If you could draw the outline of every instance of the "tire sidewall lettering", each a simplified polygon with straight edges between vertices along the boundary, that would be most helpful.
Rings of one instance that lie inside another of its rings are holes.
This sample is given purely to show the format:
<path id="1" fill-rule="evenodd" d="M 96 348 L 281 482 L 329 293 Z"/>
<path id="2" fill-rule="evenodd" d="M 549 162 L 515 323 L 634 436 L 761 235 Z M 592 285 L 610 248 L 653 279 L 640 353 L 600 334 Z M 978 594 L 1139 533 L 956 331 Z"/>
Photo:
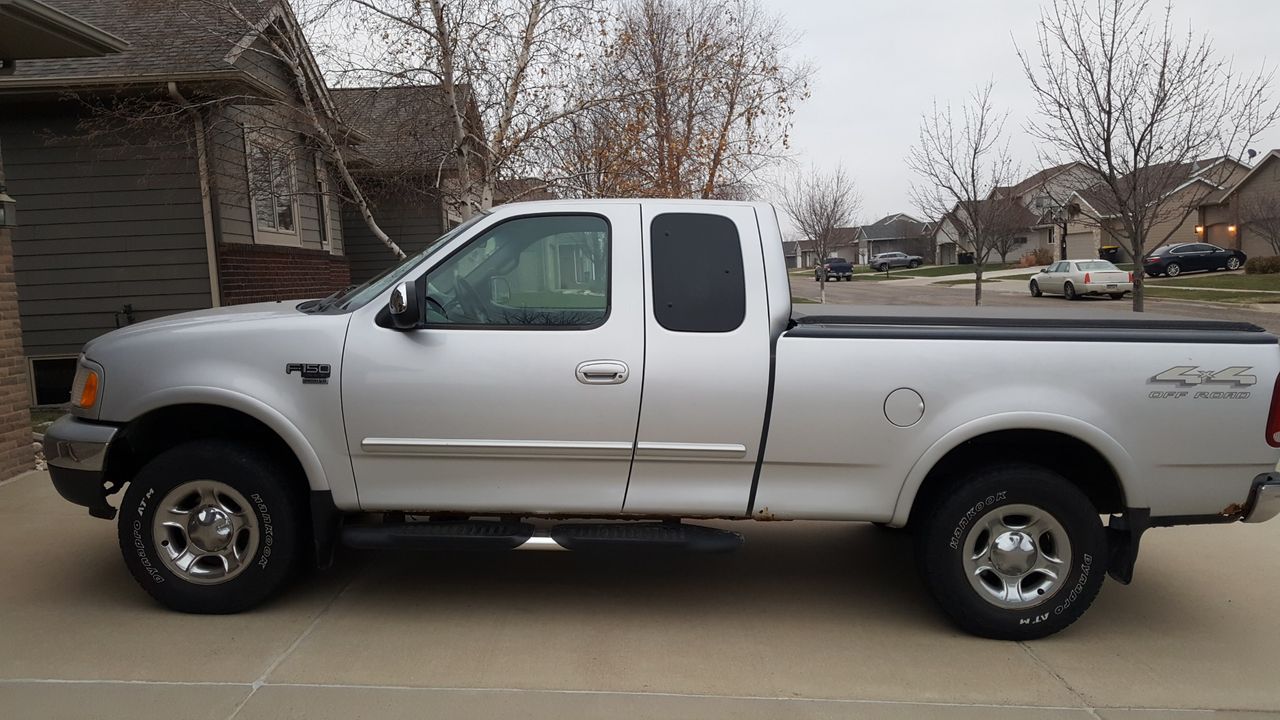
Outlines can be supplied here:
<path id="1" fill-rule="evenodd" d="M 983 500 L 977 502 L 961 515 L 948 539 L 948 546 L 953 550 L 959 551 L 967 529 L 976 517 L 984 510 L 1007 501 L 1007 491 L 1000 490 L 986 496 Z"/>
<path id="2" fill-rule="evenodd" d="M 272 555 L 274 540 L 272 517 L 268 506 L 259 493 L 250 493 L 249 498 L 254 505 L 259 518 L 262 535 L 260 554 L 256 564 L 261 569 L 265 570 L 269 563 Z"/>
<path id="3" fill-rule="evenodd" d="M 165 578 L 157 565 L 153 563 L 148 553 L 148 546 L 147 539 L 155 540 L 152 538 L 144 538 L 143 527 L 143 520 L 146 516 L 148 502 L 155 494 L 155 488 L 149 488 L 143 496 L 136 509 L 137 518 L 132 520 L 130 528 L 133 549 L 142 568 L 153 581 L 158 584 L 165 582 Z"/>

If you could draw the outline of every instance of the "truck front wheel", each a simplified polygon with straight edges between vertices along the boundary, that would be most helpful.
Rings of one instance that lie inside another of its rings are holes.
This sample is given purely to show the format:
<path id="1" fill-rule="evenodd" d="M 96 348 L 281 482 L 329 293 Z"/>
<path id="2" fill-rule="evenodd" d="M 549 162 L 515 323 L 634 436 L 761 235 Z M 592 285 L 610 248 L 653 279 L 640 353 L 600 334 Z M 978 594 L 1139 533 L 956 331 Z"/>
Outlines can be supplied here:
<path id="1" fill-rule="evenodd" d="M 917 558 L 924 581 L 944 612 L 961 628 L 973 634 L 996 639 L 1023 640 L 1045 637 L 1066 628 L 1084 613 L 1097 595 L 1106 574 L 1106 537 L 1096 509 L 1081 491 L 1062 476 L 1037 464 L 1009 463 L 984 467 L 944 494 L 927 513 L 917 538 Z"/>
<path id="2" fill-rule="evenodd" d="M 225 440 L 187 442 L 164 452 L 147 463 L 132 480 L 119 509 L 118 536 L 125 563 L 138 583 L 155 599 L 172 609 L 184 612 L 215 614 L 235 613 L 253 607 L 280 590 L 304 556 L 305 526 L 302 505 L 284 482 L 288 471 L 266 453 Z"/>

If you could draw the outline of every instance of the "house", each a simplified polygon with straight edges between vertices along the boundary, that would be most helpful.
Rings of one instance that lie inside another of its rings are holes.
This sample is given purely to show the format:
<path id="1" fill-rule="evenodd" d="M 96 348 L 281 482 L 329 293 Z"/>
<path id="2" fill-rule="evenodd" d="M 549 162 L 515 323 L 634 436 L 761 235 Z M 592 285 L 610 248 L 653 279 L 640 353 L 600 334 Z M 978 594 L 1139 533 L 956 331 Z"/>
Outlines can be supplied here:
<path id="1" fill-rule="evenodd" d="M 786 265 L 789 269 L 808 268 L 814 267 L 822 260 L 832 257 L 839 257 L 858 264 L 858 244 L 855 238 L 857 227 L 835 228 L 835 235 L 828 247 L 824 258 L 819 258 L 813 242 L 809 240 L 784 241 L 783 246 Z"/>
<path id="2" fill-rule="evenodd" d="M 205 3 L 104 3 L 97 0 L 48 0 L 49 4 L 129 43 L 123 50 L 107 57 L 28 61 L 0 78 L 0 141 L 6 152 L 8 189 L 22 209 L 22 222 L 14 234 L 13 249 L 22 339 L 29 357 L 33 402 L 40 405 L 66 402 L 77 354 L 84 343 L 119 326 L 172 313 L 245 302 L 323 295 L 350 283 L 332 158 L 318 147 L 299 118 L 302 99 L 290 71 L 270 51 L 267 38 L 292 29 L 293 17 L 286 2 L 239 2 L 252 26 Z M 345 131 L 309 54 L 305 57 L 312 101 L 335 131 Z"/>
<path id="3" fill-rule="evenodd" d="M 1043 169 L 1013 185 L 994 188 L 986 199 L 1011 199 L 1022 205 L 1030 216 L 1024 229 L 1013 234 L 1014 247 L 1010 254 L 1011 261 L 1033 253 L 1043 247 L 1058 256 L 1061 233 L 1056 223 L 1061 208 L 1068 205 L 1075 192 L 1097 184 L 1098 176 L 1081 163 L 1071 162 Z M 957 245 L 959 234 L 953 218 L 943 218 L 932 230 L 937 264 L 953 264 L 958 263 L 964 253 L 965 242 Z"/>
<path id="4" fill-rule="evenodd" d="M 1196 234 L 1197 239 L 1222 247 L 1242 250 L 1250 257 L 1280 256 L 1280 150 L 1271 150 L 1255 166 L 1227 188 L 1219 190 L 1208 196 L 1198 209 Z"/>
<path id="5" fill-rule="evenodd" d="M 1199 209 L 1203 203 L 1215 197 L 1225 199 L 1225 191 L 1243 180 L 1250 171 L 1249 166 L 1230 158 L 1222 157 L 1176 164 L 1166 163 L 1151 166 L 1122 177 L 1119 183 L 1153 189 L 1163 198 L 1161 218 L 1150 228 L 1144 253 L 1162 245 L 1200 240 L 1202 224 Z M 1077 257 L 1096 257 L 1100 247 L 1115 248 L 1115 259 L 1120 262 L 1134 262 L 1129 241 L 1124 235 L 1111 193 L 1105 188 L 1096 185 L 1073 194 L 1071 202 L 1076 221 L 1068 224 L 1068 241 L 1071 255 Z M 1215 234 L 1225 234 L 1228 226 L 1220 228 Z"/>
<path id="6" fill-rule="evenodd" d="M 897 213 L 882 218 L 873 224 L 856 227 L 854 238 L 859 246 L 860 256 L 856 257 L 856 262 L 865 263 L 874 255 L 886 252 L 899 252 L 923 257 L 926 264 L 932 264 L 935 260 L 935 246 L 933 242 L 933 224 L 920 221 L 904 213 Z"/>
<path id="7" fill-rule="evenodd" d="M 993 196 L 976 203 L 978 216 L 984 218 L 986 223 L 999 226 L 998 232 L 1003 240 L 992 242 L 985 263 L 1014 261 L 1034 252 L 1046 238 L 1037 236 L 1040 217 L 1029 209 L 1016 197 Z M 967 239 L 968 223 L 961 207 L 957 205 L 931 226 L 932 233 L 930 238 L 937 251 L 937 264 L 970 264 L 974 262 L 971 243 Z M 1034 245 L 1029 239 L 1033 237 L 1037 238 Z"/>
<path id="8" fill-rule="evenodd" d="M 3 142 L 0 142 L 0 481 L 34 467 L 34 457 L 29 408 L 29 376 L 19 317 L 17 284 L 13 269 L 13 235 L 17 224 L 16 201 L 9 196 L 4 165 Z M 122 51 L 127 45 L 121 39 L 79 19 L 61 12 L 38 0 L 1 0 L 0 5 L 0 74 L 12 73 L 20 63 L 51 58 L 98 57 Z"/>
<path id="9" fill-rule="evenodd" d="M 364 141 L 348 143 L 348 165 L 357 177 L 379 227 L 409 256 L 422 249 L 462 219 L 443 201 L 441 187 L 455 176 L 455 157 L 452 142 L 452 115 L 441 86 L 333 88 L 329 91 L 343 120 Z M 356 205 L 347 202 L 342 209 L 342 225 L 352 282 L 359 283 L 376 276 L 397 260 L 369 228 Z"/>

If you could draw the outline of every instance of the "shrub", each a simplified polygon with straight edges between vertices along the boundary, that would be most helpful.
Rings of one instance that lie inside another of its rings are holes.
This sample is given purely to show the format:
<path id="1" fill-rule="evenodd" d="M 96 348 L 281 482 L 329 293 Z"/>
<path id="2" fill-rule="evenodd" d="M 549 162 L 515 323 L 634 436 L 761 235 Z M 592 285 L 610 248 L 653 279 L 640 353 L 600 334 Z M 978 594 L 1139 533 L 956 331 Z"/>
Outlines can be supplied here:
<path id="1" fill-rule="evenodd" d="M 1038 267 L 1052 264 L 1055 260 L 1052 249 L 1044 247 L 1039 247 L 1032 252 L 1025 255 L 1020 259 L 1019 265 L 1022 267 Z"/>
<path id="2" fill-rule="evenodd" d="M 1246 261 L 1245 268 L 1247 274 L 1271 274 L 1280 273 L 1280 256 L 1269 256 L 1267 257 L 1256 257 L 1250 258 Z"/>

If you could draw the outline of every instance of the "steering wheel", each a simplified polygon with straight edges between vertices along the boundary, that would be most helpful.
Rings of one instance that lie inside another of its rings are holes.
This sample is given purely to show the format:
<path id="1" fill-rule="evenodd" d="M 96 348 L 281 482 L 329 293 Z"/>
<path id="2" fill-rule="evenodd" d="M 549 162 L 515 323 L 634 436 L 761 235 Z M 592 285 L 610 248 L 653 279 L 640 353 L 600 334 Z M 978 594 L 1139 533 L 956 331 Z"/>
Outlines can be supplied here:
<path id="1" fill-rule="evenodd" d="M 489 323 L 489 318 L 482 300 L 473 288 L 460 275 L 455 277 L 455 286 L 456 290 L 455 301 L 467 316 L 474 318 L 481 323 Z"/>

